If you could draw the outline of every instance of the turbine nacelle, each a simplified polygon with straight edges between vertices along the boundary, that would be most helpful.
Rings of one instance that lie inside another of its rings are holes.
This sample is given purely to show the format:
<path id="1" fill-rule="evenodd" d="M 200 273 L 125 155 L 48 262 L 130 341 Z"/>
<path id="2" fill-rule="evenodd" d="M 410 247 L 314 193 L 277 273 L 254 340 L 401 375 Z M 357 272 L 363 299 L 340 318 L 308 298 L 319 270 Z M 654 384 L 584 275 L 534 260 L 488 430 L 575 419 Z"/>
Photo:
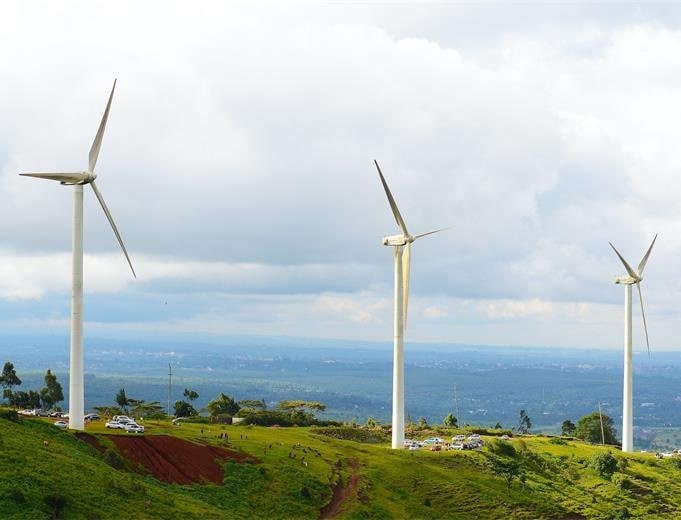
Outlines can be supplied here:
<path id="1" fill-rule="evenodd" d="M 624 276 L 614 277 L 614 283 L 617 284 L 628 285 L 632 285 L 640 282 L 644 279 L 641 277 L 637 277 L 635 278 L 631 276 L 628 275 Z"/>
<path id="2" fill-rule="evenodd" d="M 391 236 L 383 237 L 382 244 L 386 246 L 403 246 L 409 243 L 414 242 L 415 238 L 410 235 L 395 235 Z"/>

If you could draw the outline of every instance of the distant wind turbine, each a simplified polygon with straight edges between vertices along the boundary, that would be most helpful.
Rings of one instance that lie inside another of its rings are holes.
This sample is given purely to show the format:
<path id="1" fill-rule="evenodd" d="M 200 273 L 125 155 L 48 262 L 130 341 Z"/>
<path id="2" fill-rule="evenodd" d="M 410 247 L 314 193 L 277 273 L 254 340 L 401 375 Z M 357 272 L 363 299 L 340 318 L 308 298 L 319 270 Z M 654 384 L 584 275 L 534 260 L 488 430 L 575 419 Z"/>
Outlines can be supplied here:
<path id="1" fill-rule="evenodd" d="M 35 173 L 24 173 L 19 175 L 58 181 L 61 185 L 74 186 L 72 237 L 72 296 L 70 362 L 69 419 L 69 429 L 84 430 L 84 391 L 83 358 L 83 185 L 90 184 L 109 222 L 135 277 L 136 275 L 123 241 L 106 204 L 95 182 L 96 175 L 94 171 L 102 141 L 116 84 L 115 80 L 107 105 L 89 154 L 87 171 L 73 172 Z"/>
<path id="2" fill-rule="evenodd" d="M 640 283 L 643 279 L 642 274 L 657 237 L 656 234 L 653 241 L 639 264 L 636 273 L 615 247 L 609 243 L 626 269 L 627 275 L 616 277 L 614 283 L 625 285 L 625 296 L 624 305 L 625 309 L 624 330 L 624 366 L 623 389 L 623 415 L 622 438 L 622 452 L 633 452 L 633 386 L 632 363 L 632 295 L 631 286 L 636 284 L 638 291 L 648 352 L 650 357 L 650 349 L 641 288 Z"/>
<path id="3" fill-rule="evenodd" d="M 410 253 L 411 243 L 417 239 L 444 230 L 440 229 L 414 236 L 410 235 L 385 179 L 377 162 L 374 161 L 396 222 L 402 234 L 385 237 L 382 240 L 383 245 L 394 247 L 394 259 L 395 263 L 394 272 L 395 289 L 394 298 L 394 345 L 393 378 L 392 427 L 392 449 L 403 448 L 405 439 L 404 432 L 405 423 L 404 418 L 405 409 L 404 402 L 404 373 L 403 338 L 406 325 L 409 290 L 410 262 Z"/>

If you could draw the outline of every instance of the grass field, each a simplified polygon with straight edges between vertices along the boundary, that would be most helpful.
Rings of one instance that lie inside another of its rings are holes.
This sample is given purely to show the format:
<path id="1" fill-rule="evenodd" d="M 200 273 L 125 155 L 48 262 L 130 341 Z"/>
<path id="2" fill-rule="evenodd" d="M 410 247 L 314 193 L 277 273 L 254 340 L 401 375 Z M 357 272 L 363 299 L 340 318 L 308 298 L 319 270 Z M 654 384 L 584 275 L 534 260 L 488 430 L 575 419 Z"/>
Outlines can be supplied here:
<path id="1" fill-rule="evenodd" d="M 658 460 L 648 454 L 623 455 L 611 449 L 618 461 L 616 472 L 606 479 L 589 466 L 592 457 L 608 449 L 561 439 L 527 436 L 504 443 L 483 435 L 488 445 L 480 450 L 463 452 L 393 451 L 379 434 L 360 429 L 275 428 L 187 424 L 177 427 L 165 422 L 146 423 L 147 435 L 172 435 L 193 442 L 214 444 L 252 455 L 259 463 L 224 462 L 224 485 L 204 484 L 180 485 L 160 482 L 128 463 L 122 469 L 109 435 L 131 435 L 106 431 L 102 424 L 89 424 L 87 431 L 96 436 L 107 452 L 101 453 L 68 431 L 59 430 L 45 419 L 21 418 L 18 422 L 0 418 L 0 510 L 3 518 L 36 519 L 57 517 L 97 519 L 119 518 L 123 515 L 144 518 L 318 518 L 323 515 L 357 519 L 374 518 L 528 518 L 647 518 L 681 517 L 681 460 Z M 328 505 L 334 497 L 337 503 L 331 512 Z"/>

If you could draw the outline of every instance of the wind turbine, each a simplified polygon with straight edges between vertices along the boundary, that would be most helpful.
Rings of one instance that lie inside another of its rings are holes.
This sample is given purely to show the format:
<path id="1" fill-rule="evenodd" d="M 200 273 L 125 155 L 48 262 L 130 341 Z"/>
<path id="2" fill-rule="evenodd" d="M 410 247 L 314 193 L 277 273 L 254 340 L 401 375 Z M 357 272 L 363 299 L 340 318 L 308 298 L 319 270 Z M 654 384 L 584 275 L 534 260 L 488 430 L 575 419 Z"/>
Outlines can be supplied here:
<path id="1" fill-rule="evenodd" d="M 642 274 L 657 237 L 656 234 L 651 244 L 638 266 L 635 272 L 615 247 L 609 243 L 617 255 L 627 271 L 627 275 L 616 277 L 614 283 L 625 285 L 625 296 L 624 305 L 625 309 L 624 320 L 624 366 L 623 389 L 623 415 L 622 438 L 622 452 L 633 452 L 633 386 L 632 363 L 632 295 L 631 286 L 636 284 L 638 291 L 648 352 L 650 356 L 649 342 L 640 282 L 642 281 Z"/>
<path id="2" fill-rule="evenodd" d="M 404 373 L 403 338 L 406 325 L 409 289 L 410 261 L 410 253 L 411 245 L 416 239 L 444 230 L 440 229 L 414 236 L 410 235 L 385 179 L 377 162 L 374 161 L 395 219 L 401 233 L 397 235 L 384 237 L 382 241 L 383 245 L 394 247 L 394 259 L 395 263 L 394 272 L 394 343 L 393 376 L 392 425 L 392 449 L 403 448 L 405 439 L 404 432 Z"/>
<path id="3" fill-rule="evenodd" d="M 69 410 L 69 429 L 84 430 L 83 323 L 83 185 L 90 184 L 109 222 L 135 277 L 136 275 L 123 241 L 109 210 L 95 182 L 96 175 L 94 171 L 101 145 L 116 84 L 115 80 L 107 105 L 89 153 L 88 169 L 84 171 L 43 173 L 24 173 L 19 175 L 57 181 L 66 186 L 73 186 L 72 261 L 72 296 L 71 319 L 70 370 Z"/>

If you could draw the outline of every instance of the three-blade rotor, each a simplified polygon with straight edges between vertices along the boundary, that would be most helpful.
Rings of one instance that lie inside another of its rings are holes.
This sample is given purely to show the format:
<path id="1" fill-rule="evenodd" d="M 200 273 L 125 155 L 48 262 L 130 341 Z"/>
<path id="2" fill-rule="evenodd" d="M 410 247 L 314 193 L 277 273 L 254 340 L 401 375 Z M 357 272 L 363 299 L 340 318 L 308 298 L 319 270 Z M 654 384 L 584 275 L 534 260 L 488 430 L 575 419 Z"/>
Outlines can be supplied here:
<path id="1" fill-rule="evenodd" d="M 608 242 L 622 263 L 628 275 L 628 278 L 617 278 L 615 283 L 622 283 L 630 285 L 634 283 L 637 287 L 643 322 L 648 354 L 650 357 L 650 349 L 648 333 L 641 287 L 642 275 L 657 237 L 657 233 L 651 244 L 640 262 L 636 271 L 635 272 L 611 242 Z"/>
<path id="2" fill-rule="evenodd" d="M 29 173 L 20 174 L 20 175 L 57 181 L 65 185 L 89 184 L 92 188 L 95 195 L 100 204 L 122 250 L 134 276 L 137 277 L 119 231 L 107 206 L 100 191 L 97 187 L 95 181 L 96 176 L 94 172 L 101 147 L 116 84 L 115 80 L 102 118 L 95 137 L 89 152 L 88 161 L 88 170 L 80 172 Z"/>
<path id="3" fill-rule="evenodd" d="M 445 228 L 431 231 L 414 236 L 410 235 L 392 194 L 376 160 L 374 160 L 377 169 L 390 206 L 396 222 L 403 235 L 384 239 L 384 244 L 395 246 L 395 255 L 401 255 L 402 273 L 401 271 L 402 285 L 403 313 L 403 321 L 406 329 L 408 309 L 409 289 L 411 254 L 411 245 L 416 239 L 442 231 L 449 228 Z"/>

